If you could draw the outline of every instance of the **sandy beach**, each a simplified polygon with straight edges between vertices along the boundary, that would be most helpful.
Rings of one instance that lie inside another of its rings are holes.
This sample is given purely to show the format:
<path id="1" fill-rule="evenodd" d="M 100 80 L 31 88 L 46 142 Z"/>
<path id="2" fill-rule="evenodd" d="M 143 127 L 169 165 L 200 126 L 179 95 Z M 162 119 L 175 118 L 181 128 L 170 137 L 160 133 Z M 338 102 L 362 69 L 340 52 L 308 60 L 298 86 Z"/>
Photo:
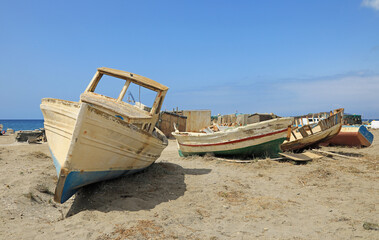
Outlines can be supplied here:
<path id="1" fill-rule="evenodd" d="M 379 131 L 372 131 L 375 136 L 372 146 L 362 149 L 343 147 L 322 147 L 322 150 L 335 152 L 349 157 L 326 156 L 308 163 L 299 165 L 289 162 L 256 159 L 250 163 L 234 163 L 210 156 L 183 158 L 179 157 L 175 141 L 171 140 L 156 163 L 141 173 L 91 185 L 83 188 L 64 204 L 54 203 L 53 196 L 57 176 L 50 154 L 47 143 L 38 144 L 16 143 L 13 136 L 0 136 L 0 239 L 94 239 L 98 240 L 125 239 L 379 239 L 379 231 L 369 229 L 363 225 L 369 223 L 379 224 Z"/>

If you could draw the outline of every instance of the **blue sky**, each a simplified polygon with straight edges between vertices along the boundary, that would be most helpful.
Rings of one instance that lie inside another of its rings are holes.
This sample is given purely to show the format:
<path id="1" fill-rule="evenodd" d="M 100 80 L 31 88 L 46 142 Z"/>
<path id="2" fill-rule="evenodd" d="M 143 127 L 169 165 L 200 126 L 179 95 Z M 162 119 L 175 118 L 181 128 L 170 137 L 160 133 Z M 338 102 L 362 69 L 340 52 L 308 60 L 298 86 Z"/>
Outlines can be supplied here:
<path id="1" fill-rule="evenodd" d="M 136 73 L 150 78 L 170 87 L 162 109 L 211 109 L 213 114 L 271 112 L 284 116 L 324 111 L 344 106 L 346 112 L 360 114 L 367 118 L 379 118 L 379 0 L 363 0 L 287 1 L 283 0 L 239 1 L 164 1 L 0 1 L 0 119 L 14 119 L 43 118 L 38 105 L 43 97 L 50 97 L 77 101 L 98 67 L 109 67 Z"/>

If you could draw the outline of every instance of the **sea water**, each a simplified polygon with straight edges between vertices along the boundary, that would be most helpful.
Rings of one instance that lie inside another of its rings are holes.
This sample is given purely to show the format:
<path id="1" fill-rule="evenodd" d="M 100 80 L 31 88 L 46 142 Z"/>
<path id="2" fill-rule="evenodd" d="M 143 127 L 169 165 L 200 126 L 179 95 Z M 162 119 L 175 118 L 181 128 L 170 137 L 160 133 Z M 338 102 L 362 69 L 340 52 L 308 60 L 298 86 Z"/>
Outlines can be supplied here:
<path id="1" fill-rule="evenodd" d="M 45 127 L 44 126 L 44 120 L 40 119 L 0 119 L 0 124 L 4 125 L 3 126 L 3 130 L 5 131 L 9 128 L 13 129 L 14 131 L 25 130 L 33 130 L 41 128 Z"/>

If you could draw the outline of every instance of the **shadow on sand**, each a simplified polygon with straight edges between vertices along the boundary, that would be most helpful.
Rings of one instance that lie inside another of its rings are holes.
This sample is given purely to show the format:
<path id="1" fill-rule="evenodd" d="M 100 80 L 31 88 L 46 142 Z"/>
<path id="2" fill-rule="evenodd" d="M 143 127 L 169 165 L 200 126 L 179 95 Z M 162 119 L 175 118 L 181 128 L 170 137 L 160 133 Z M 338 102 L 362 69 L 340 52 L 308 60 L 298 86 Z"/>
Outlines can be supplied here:
<path id="1" fill-rule="evenodd" d="M 136 211 L 150 209 L 161 203 L 176 199 L 185 194 L 186 186 L 184 179 L 184 175 L 201 175 L 210 173 L 212 169 L 185 169 L 176 164 L 160 162 L 154 164 L 145 170 L 141 172 L 131 175 L 107 181 L 97 183 L 86 186 L 81 189 L 76 193 L 74 201 L 66 216 L 69 217 L 85 210 L 96 210 L 104 212 L 115 211 Z"/>

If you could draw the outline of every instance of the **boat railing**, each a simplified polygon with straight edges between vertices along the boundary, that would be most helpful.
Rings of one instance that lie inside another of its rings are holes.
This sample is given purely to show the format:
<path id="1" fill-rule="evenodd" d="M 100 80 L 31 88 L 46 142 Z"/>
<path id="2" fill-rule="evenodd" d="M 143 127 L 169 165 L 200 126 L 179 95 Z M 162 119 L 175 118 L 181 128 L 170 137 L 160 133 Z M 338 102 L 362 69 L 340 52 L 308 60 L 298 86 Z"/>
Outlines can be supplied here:
<path id="1" fill-rule="evenodd" d="M 332 127 L 342 122 L 344 109 L 340 108 L 329 112 L 329 116 L 328 117 L 326 113 L 323 113 L 317 114 L 317 118 L 318 117 L 322 116 L 323 118 L 318 120 L 317 123 L 308 124 L 304 123 L 303 119 L 307 116 L 303 116 L 295 117 L 291 131 L 292 134 L 295 139 L 298 139 L 298 136 L 296 136 L 296 133 L 300 133 L 300 134 L 303 138 L 314 134 L 313 128 L 314 129 L 318 126 L 320 126 L 321 130 L 322 131 L 323 131 Z M 314 115 L 312 115 L 312 119 L 314 119 Z"/>
<path id="2" fill-rule="evenodd" d="M 332 115 L 327 118 L 320 121 L 319 124 L 321 128 L 322 131 L 332 127 L 342 122 L 343 115 L 343 111 L 340 111 Z"/>

